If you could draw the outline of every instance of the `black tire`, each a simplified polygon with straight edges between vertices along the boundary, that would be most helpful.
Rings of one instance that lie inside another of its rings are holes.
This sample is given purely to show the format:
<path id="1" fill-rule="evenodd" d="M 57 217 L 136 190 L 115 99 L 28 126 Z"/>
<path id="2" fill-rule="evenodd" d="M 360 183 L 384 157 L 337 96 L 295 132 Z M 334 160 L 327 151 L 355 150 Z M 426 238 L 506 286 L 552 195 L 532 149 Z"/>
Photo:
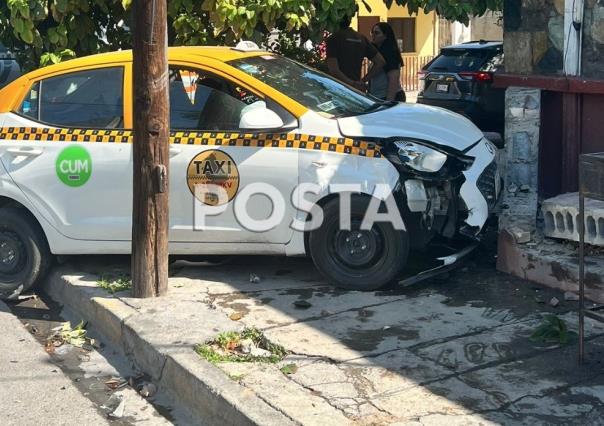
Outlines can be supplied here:
<path id="1" fill-rule="evenodd" d="M 39 226 L 24 209 L 10 208 L 0 208 L 0 298 L 7 300 L 15 299 L 20 293 L 33 287 L 47 272 L 51 262 L 51 256 L 45 236 Z"/>
<path id="2" fill-rule="evenodd" d="M 308 243 L 310 254 L 318 270 L 334 285 L 347 289 L 363 291 L 375 290 L 390 284 L 400 273 L 407 263 L 409 244 L 407 232 L 396 230 L 391 223 L 375 223 L 370 231 L 360 231 L 360 225 L 370 202 L 370 197 L 353 195 L 351 202 L 351 231 L 339 230 L 339 198 L 334 198 L 323 207 L 324 220 L 321 226 L 310 233 Z"/>

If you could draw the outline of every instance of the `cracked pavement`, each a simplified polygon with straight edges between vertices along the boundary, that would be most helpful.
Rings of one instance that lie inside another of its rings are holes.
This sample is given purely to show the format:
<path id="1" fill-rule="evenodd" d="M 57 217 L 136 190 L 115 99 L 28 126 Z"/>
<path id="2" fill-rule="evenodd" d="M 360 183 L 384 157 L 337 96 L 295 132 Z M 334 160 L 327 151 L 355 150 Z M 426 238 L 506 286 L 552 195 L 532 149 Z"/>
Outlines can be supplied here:
<path id="1" fill-rule="evenodd" d="M 339 290 L 327 285 L 307 259 L 240 257 L 222 265 L 178 263 L 172 267 L 169 297 L 151 300 L 130 299 L 126 294 L 116 295 L 136 312 L 124 320 L 124 325 L 137 324 L 150 333 L 148 337 L 165 351 L 185 351 L 223 331 L 257 326 L 271 341 L 285 347 L 291 353 L 279 364 L 226 363 L 218 365 L 229 377 L 256 393 L 261 399 L 300 425 L 357 424 L 477 425 L 482 424 L 600 424 L 604 415 L 604 325 L 586 320 L 588 363 L 579 366 L 575 334 L 566 345 L 532 343 L 529 339 L 546 314 L 553 312 L 566 321 L 569 330 L 577 330 L 577 302 L 565 301 L 561 293 L 495 271 L 493 250 L 483 246 L 461 270 L 410 287 L 364 293 Z M 73 259 L 69 270 L 85 272 L 92 282 L 97 273 L 126 271 L 128 258 Z M 286 364 L 296 364 L 298 370 L 285 376 L 279 369 Z M 543 302 L 555 296 L 562 301 L 556 309 Z M 302 310 L 293 304 L 302 299 L 311 305 Z M 260 283 L 250 283 L 250 272 L 261 277 Z M 239 322 L 228 319 L 235 312 L 243 314 Z"/>

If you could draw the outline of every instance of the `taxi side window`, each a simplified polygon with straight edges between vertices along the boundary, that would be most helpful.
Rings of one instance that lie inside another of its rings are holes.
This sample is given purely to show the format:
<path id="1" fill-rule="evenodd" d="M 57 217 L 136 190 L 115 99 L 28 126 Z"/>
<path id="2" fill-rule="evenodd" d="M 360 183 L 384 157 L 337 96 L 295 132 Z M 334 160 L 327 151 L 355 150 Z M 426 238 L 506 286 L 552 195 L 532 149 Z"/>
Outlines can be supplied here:
<path id="1" fill-rule="evenodd" d="M 123 67 L 114 67 L 76 72 L 46 79 L 33 86 L 20 108 L 22 114 L 45 123 L 66 127 L 103 128 L 110 129 L 123 127 Z M 37 102 L 37 107 L 31 106 Z"/>
<path id="2" fill-rule="evenodd" d="M 238 131 L 241 117 L 246 107 L 263 100 L 254 94 L 224 79 L 202 71 L 175 67 L 170 67 L 169 89 L 170 93 L 170 121 L 171 129 L 180 129 L 185 130 L 189 129 L 219 131 Z"/>

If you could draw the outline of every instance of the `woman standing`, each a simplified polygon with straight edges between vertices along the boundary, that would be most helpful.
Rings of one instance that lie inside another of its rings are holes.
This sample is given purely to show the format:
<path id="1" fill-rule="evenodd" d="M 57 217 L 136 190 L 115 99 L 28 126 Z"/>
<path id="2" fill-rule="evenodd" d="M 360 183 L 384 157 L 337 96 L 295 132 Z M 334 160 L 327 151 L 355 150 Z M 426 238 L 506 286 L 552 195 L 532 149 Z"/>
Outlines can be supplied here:
<path id="1" fill-rule="evenodd" d="M 373 27 L 371 33 L 372 37 L 372 41 L 385 60 L 385 64 L 381 72 L 370 80 L 369 89 L 369 93 L 378 98 L 391 101 L 405 102 L 406 96 L 400 82 L 401 76 L 401 70 L 404 65 L 400 54 L 395 36 L 392 28 L 388 23 L 380 22 Z"/>

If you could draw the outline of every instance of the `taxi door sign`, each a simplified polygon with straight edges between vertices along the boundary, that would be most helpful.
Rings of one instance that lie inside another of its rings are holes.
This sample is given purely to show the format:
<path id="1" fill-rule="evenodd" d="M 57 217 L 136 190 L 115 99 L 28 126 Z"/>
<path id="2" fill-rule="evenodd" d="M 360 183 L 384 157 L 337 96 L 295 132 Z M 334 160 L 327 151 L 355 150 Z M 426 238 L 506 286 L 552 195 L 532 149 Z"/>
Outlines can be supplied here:
<path id="1" fill-rule="evenodd" d="M 240 178 L 238 169 L 234 160 L 227 154 L 220 150 L 206 150 L 196 155 L 189 164 L 187 171 L 187 184 L 192 194 L 201 202 L 207 205 L 216 206 L 228 203 L 235 197 L 239 187 Z M 221 200 L 218 194 L 214 193 L 210 190 L 201 192 L 198 197 L 196 190 L 197 185 L 214 185 L 222 187 L 226 193 L 227 197 Z"/>
<path id="2" fill-rule="evenodd" d="M 78 187 L 84 185 L 90 178 L 92 171 L 92 160 L 90 154 L 83 146 L 73 145 L 62 150 L 59 154 L 56 161 L 56 172 L 60 181 L 66 185 L 72 187 Z"/>

